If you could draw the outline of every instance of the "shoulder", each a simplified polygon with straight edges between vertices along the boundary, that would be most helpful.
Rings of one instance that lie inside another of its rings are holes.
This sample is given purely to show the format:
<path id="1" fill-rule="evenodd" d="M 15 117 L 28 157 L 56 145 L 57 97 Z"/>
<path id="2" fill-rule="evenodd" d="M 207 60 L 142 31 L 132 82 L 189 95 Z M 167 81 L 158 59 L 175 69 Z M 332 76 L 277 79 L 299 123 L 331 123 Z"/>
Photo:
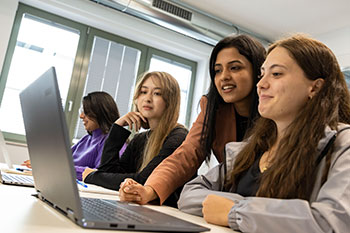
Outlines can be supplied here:
<path id="1" fill-rule="evenodd" d="M 184 126 L 180 125 L 178 125 L 171 131 L 165 139 L 164 142 L 164 144 L 168 145 L 169 144 L 179 146 L 185 139 L 188 133 L 188 131 Z"/>
<path id="2" fill-rule="evenodd" d="M 188 131 L 189 132 L 187 128 L 182 125 L 179 124 L 174 128 L 173 129 L 169 134 L 169 136 L 172 135 L 183 134 L 187 135 Z"/>
<path id="3" fill-rule="evenodd" d="M 341 123 L 342 124 L 338 124 L 336 135 L 336 139 L 335 144 L 336 149 L 340 149 L 342 150 L 344 148 L 348 148 L 350 144 L 350 125 Z"/>
<path id="4" fill-rule="evenodd" d="M 150 133 L 148 129 L 147 131 L 141 132 L 134 135 L 131 141 L 140 141 L 145 140 L 147 139 L 147 135 Z"/>

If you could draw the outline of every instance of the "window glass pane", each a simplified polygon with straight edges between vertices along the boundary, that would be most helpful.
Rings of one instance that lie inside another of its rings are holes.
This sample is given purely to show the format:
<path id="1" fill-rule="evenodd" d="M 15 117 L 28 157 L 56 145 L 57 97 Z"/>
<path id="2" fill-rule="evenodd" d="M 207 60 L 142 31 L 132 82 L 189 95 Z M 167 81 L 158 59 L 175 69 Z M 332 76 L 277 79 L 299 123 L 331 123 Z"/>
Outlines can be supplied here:
<path id="1" fill-rule="evenodd" d="M 110 94 L 115 99 L 121 116 L 124 115 L 130 111 L 132 103 L 133 92 L 136 80 L 140 58 L 141 52 L 134 48 L 130 47 L 99 37 L 95 36 L 92 50 L 84 92 L 83 96 L 84 96 L 93 91 L 104 91 Z M 74 135 L 74 139 L 78 139 L 87 133 L 85 132 L 84 126 L 79 118 L 76 130 Z"/>
<path id="2" fill-rule="evenodd" d="M 8 75 L 0 110 L 0 128 L 4 131 L 19 134 L 25 134 L 19 98 L 19 93 L 27 86 L 36 79 L 50 67 L 55 65 L 58 78 L 59 87 L 61 92 L 62 102 L 64 106 L 66 100 L 79 39 L 79 31 L 67 27 L 50 21 L 38 18 L 28 14 L 24 14 L 22 19 L 12 60 Z"/>
<path id="3" fill-rule="evenodd" d="M 348 87 L 350 91 L 350 67 L 346 67 L 348 68 L 343 69 L 343 73 Z"/>
<path id="4" fill-rule="evenodd" d="M 178 122 L 185 125 L 186 121 L 187 108 L 189 97 L 190 85 L 191 81 L 192 73 L 191 67 L 156 55 L 153 55 L 150 62 L 150 66 L 149 71 L 164 71 L 172 75 L 178 82 L 180 87 L 181 93 L 181 97 L 180 114 Z"/>

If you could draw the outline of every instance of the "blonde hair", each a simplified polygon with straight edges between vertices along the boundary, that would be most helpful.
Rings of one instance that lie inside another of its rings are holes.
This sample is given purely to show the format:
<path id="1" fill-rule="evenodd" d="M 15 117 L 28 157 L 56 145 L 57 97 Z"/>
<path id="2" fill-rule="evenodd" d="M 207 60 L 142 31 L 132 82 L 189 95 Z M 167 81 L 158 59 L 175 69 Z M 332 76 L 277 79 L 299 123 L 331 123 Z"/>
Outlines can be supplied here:
<path id="1" fill-rule="evenodd" d="M 180 89 L 178 83 L 174 77 L 169 74 L 165 72 L 154 71 L 152 72 L 148 72 L 143 75 L 138 83 L 135 91 L 134 100 L 134 104 L 137 108 L 136 102 L 140 94 L 143 83 L 149 78 L 156 79 L 160 86 L 163 100 L 166 104 L 166 107 L 157 127 L 154 129 L 146 143 L 143 154 L 143 159 L 141 164 L 139 167 L 139 171 L 143 170 L 152 159 L 159 153 L 162 146 L 166 138 L 169 134 L 178 124 L 177 122 L 179 117 L 180 105 Z"/>

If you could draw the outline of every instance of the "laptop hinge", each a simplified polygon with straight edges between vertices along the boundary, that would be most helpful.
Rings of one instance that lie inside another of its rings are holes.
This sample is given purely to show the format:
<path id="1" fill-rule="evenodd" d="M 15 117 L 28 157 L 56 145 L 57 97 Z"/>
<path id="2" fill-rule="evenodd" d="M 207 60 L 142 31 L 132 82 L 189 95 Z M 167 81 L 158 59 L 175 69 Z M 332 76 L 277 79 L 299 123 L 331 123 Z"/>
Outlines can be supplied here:
<path id="1" fill-rule="evenodd" d="M 74 215 L 74 211 L 72 211 L 72 210 L 67 208 L 67 214 L 68 218 L 72 220 L 74 222 L 76 222 L 76 219 Z"/>
<path id="2" fill-rule="evenodd" d="M 37 196 L 40 200 L 44 200 L 43 196 L 41 195 L 40 191 L 37 191 Z"/>

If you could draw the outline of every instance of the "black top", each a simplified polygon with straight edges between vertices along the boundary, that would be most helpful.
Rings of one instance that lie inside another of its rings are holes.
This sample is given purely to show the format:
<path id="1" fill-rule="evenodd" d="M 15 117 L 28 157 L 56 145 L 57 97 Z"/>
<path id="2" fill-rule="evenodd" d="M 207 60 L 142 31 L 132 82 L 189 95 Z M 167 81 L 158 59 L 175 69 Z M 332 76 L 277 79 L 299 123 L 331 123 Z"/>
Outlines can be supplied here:
<path id="1" fill-rule="evenodd" d="M 260 171 L 259 164 L 259 160 L 260 162 L 261 154 L 255 161 L 251 167 L 243 173 L 238 182 L 237 187 L 235 192 L 245 197 L 251 196 L 255 196 L 260 184 L 260 178 L 262 174 Z"/>
<path id="2" fill-rule="evenodd" d="M 236 121 L 236 138 L 237 142 L 238 142 L 242 141 L 247 130 L 248 124 L 248 117 L 245 117 L 240 115 L 236 112 L 235 111 Z"/>
<path id="3" fill-rule="evenodd" d="M 119 156 L 119 152 L 129 136 L 131 132 L 114 123 L 106 140 L 103 150 L 100 165 L 97 171 L 91 173 L 85 178 L 84 182 L 99 185 L 109 189 L 119 190 L 120 183 L 124 181 L 125 178 L 131 178 L 140 183 L 140 184 L 144 184 L 146 180 L 151 173 L 158 165 L 163 160 L 175 151 L 183 142 L 188 132 L 184 127 L 178 126 L 173 129 L 166 138 L 158 155 L 154 157 L 144 169 L 139 172 L 138 170 L 142 162 L 143 151 L 151 131 L 143 132 L 135 135 L 126 148 L 120 159 Z"/>

